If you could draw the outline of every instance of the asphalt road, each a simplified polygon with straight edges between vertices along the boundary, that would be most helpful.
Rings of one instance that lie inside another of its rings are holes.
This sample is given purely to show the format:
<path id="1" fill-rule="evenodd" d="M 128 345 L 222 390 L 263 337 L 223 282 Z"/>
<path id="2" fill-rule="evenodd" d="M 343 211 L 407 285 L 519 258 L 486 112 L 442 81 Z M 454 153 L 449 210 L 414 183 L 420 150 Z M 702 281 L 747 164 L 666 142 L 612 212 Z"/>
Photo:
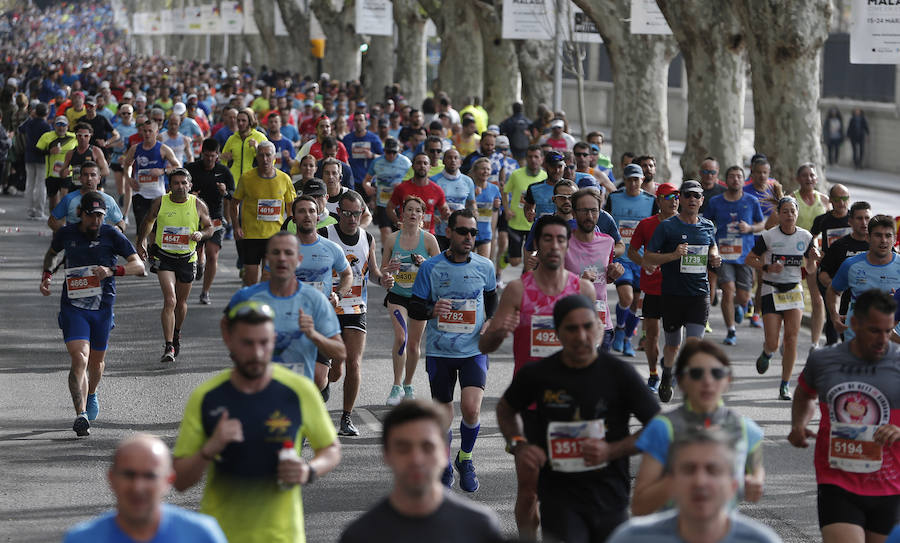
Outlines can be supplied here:
<path id="1" fill-rule="evenodd" d="M 239 286 L 232 243 L 226 243 L 210 306 L 200 306 L 193 292 L 183 333 L 181 356 L 172 368 L 159 367 L 163 344 L 159 322 L 161 295 L 155 278 L 121 278 L 106 372 L 99 390 L 101 412 L 89 438 L 76 439 L 71 429 L 73 415 L 66 382 L 69 363 L 56 320 L 59 302 L 59 281 L 55 281 L 53 295 L 45 298 L 38 291 L 42 257 L 51 240 L 45 224 L 26 221 L 22 198 L 2 197 L 0 205 L 0 287 L 0 493 L 0 541 L 33 542 L 58 541 L 68 527 L 110 508 L 113 502 L 104 477 L 115 442 L 135 431 L 150 432 L 173 444 L 187 396 L 196 385 L 230 363 L 219 336 L 218 320 L 225 302 Z M 735 381 L 726 402 L 754 420 L 765 430 L 766 495 L 758 505 L 741 505 L 741 511 L 772 526 L 786 542 L 818 541 L 812 451 L 793 449 L 786 441 L 790 414 L 788 402 L 777 401 L 778 360 L 767 376 L 757 376 L 753 363 L 762 345 L 762 331 L 749 328 L 747 322 L 739 328 L 737 347 L 727 347 L 736 369 Z M 390 477 L 380 457 L 379 430 L 391 381 L 390 360 L 391 330 L 388 315 L 379 303 L 374 303 L 369 318 L 369 341 L 363 361 L 363 383 L 355 417 L 363 435 L 357 438 L 342 438 L 343 460 L 337 470 L 303 491 L 309 542 L 335 541 L 345 525 L 390 491 Z M 471 498 L 488 505 L 499 515 L 506 533 L 516 534 L 512 510 L 515 493 L 513 465 L 497 427 L 493 409 L 513 374 L 510 342 L 492 356 L 482 415 L 482 427 L 474 457 L 482 488 Z M 877 212 L 899 208 L 900 196 L 876 191 L 866 191 Z M 171 493 L 170 502 L 195 509 L 199 501 L 200 487 L 185 493 Z M 720 341 L 726 334 L 719 309 L 713 307 L 711 340 Z M 337 385 L 328 406 L 336 422 L 340 413 L 341 386 Z M 429 395 L 423 365 L 413 382 L 420 396 Z M 801 331 L 799 372 L 809 345 L 809 333 Z M 647 370 L 643 353 L 638 353 L 634 366 L 646 376 Z M 371 285 L 370 300 L 381 302 L 383 289 Z M 511 279 L 516 271 L 506 270 Z"/>

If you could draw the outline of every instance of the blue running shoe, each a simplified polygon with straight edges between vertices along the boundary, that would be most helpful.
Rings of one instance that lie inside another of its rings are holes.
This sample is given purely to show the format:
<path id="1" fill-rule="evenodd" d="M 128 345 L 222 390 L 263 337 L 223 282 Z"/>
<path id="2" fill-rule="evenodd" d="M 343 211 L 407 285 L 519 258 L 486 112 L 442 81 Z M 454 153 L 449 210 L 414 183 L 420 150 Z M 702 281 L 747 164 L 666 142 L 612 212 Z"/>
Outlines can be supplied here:
<path id="1" fill-rule="evenodd" d="M 467 492 L 476 492 L 479 486 L 479 482 L 471 460 L 460 460 L 458 453 L 454 463 L 456 468 L 459 473 L 460 479 L 459 484 L 461 489 Z"/>
<path id="2" fill-rule="evenodd" d="M 96 420 L 99 414 L 99 404 L 96 393 L 94 394 L 88 394 L 86 404 L 86 413 L 88 421 L 92 421 Z"/>
<path id="3" fill-rule="evenodd" d="M 762 328 L 763 324 L 761 319 L 759 315 L 754 313 L 751 317 L 750 319 L 750 323 L 751 327 L 758 328 Z"/>
<path id="4" fill-rule="evenodd" d="M 660 378 L 658 375 L 651 375 L 648 379 L 647 384 L 649 389 L 654 393 L 658 393 Z"/>
<path id="5" fill-rule="evenodd" d="M 735 305 L 735 312 L 734 316 L 736 324 L 741 324 L 744 319 L 745 311 L 744 307 L 740 305 Z"/>
<path id="6" fill-rule="evenodd" d="M 623 348 L 622 352 L 624 356 L 629 357 L 635 357 L 635 351 L 631 343 L 631 339 L 629 338 L 624 340 L 623 344 Z"/>
<path id="7" fill-rule="evenodd" d="M 624 347 L 625 333 L 624 328 L 616 328 L 614 337 L 611 348 L 613 351 L 622 352 Z"/>
<path id="8" fill-rule="evenodd" d="M 452 488 L 454 480 L 453 469 L 452 465 L 448 462 L 448 464 L 443 473 L 441 478 L 442 484 L 448 488 Z"/>
<path id="9" fill-rule="evenodd" d="M 723 341 L 723 344 L 732 346 L 736 345 L 736 331 L 734 330 L 729 330 L 726 337 Z"/>

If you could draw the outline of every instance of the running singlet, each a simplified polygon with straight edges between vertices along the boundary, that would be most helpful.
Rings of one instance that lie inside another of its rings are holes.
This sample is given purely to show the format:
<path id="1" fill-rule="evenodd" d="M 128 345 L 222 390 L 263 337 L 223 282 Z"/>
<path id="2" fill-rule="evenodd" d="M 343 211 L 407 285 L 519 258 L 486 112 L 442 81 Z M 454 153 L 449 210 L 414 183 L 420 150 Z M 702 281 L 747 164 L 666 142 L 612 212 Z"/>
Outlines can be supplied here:
<path id="1" fill-rule="evenodd" d="M 635 230 L 640 221 L 652 215 L 654 206 L 654 197 L 642 190 L 637 196 L 629 196 L 623 188 L 610 194 L 607 203 L 607 210 L 615 221 L 623 242 L 627 248 Z M 626 253 L 617 259 L 623 262 L 630 262 Z"/>
<path id="2" fill-rule="evenodd" d="M 396 260 L 400 263 L 400 268 L 394 275 L 394 284 L 390 290 L 390 292 L 406 298 L 412 297 L 412 288 L 419 270 L 412 259 L 411 255 L 415 254 L 423 257 L 427 260 L 429 258 L 425 243 L 425 232 L 420 229 L 417 247 L 412 250 L 405 249 L 399 245 L 400 234 L 398 233 L 392 250 L 391 261 Z"/>
<path id="3" fill-rule="evenodd" d="M 523 274 L 522 279 L 523 288 L 519 311 L 519 322 L 513 333 L 514 374 L 526 363 L 536 361 L 561 349 L 553 323 L 553 309 L 557 301 L 566 296 L 580 293 L 580 278 L 576 273 L 568 272 L 565 286 L 559 294 L 552 296 L 543 293 L 535 282 L 533 273 Z"/>
<path id="4" fill-rule="evenodd" d="M 451 212 L 465 208 L 468 201 L 473 201 L 476 199 L 474 183 L 470 177 L 464 174 L 457 172 L 457 177 L 452 177 L 444 170 L 439 174 L 431 177 L 430 180 L 436 183 L 444 192 L 446 202 Z M 435 235 L 446 236 L 446 223 L 438 217 L 435 217 Z"/>
<path id="5" fill-rule="evenodd" d="M 761 256 L 764 264 L 771 264 L 779 260 L 785 267 L 779 274 L 763 271 L 761 291 L 762 296 L 775 293 L 786 295 L 790 294 L 795 298 L 798 291 L 802 301 L 801 268 L 803 264 L 803 257 L 807 255 L 811 246 L 812 235 L 804 229 L 797 227 L 794 233 L 790 235 L 783 233 L 779 225 L 765 231 L 757 238 L 756 243 L 752 250 L 756 254 Z"/>
<path id="6" fill-rule="evenodd" d="M 337 314 L 364 314 L 367 310 L 367 285 L 369 273 L 369 254 L 373 239 L 371 234 L 359 228 L 354 241 L 353 236 L 348 236 L 339 231 L 334 224 L 324 228 L 327 239 L 332 241 L 341 248 L 351 269 L 353 276 L 350 295 L 341 299 L 336 309 Z M 336 271 L 332 270 L 333 290 L 338 288 L 338 275 Z"/>
<path id="7" fill-rule="evenodd" d="M 295 485 L 286 490 L 279 490 L 276 482 L 279 451 L 286 440 L 292 440 L 298 450 L 304 437 L 313 449 L 325 448 L 336 441 L 336 432 L 320 393 L 312 381 L 276 364 L 272 368 L 272 378 L 263 390 L 253 394 L 241 393 L 230 381 L 231 369 L 225 370 L 198 386 L 188 399 L 173 453 L 176 458 L 188 457 L 197 453 L 212 434 L 223 412 L 227 410 L 230 418 L 240 420 L 244 437 L 243 442 L 231 442 L 210 464 L 199 512 L 215 517 L 229 540 L 247 543 L 258 543 L 278 541 L 304 542 L 302 486 Z"/>
<path id="8" fill-rule="evenodd" d="M 273 294 L 270 289 L 270 283 L 266 281 L 241 289 L 234 294 L 228 305 L 229 309 L 242 301 L 253 300 L 269 304 L 275 313 L 276 340 L 271 361 L 280 363 L 310 379 L 314 378 L 315 363 L 317 355 L 317 346 L 299 329 L 299 310 L 312 316 L 315 324 L 315 329 L 325 337 L 330 338 L 340 333 L 340 325 L 330 301 L 318 290 L 299 284 L 298 289 L 291 297 L 280 297 Z"/>
<path id="9" fill-rule="evenodd" d="M 492 222 L 495 209 L 495 199 L 501 199 L 500 191 L 497 185 L 487 181 L 484 189 L 481 189 L 475 197 L 477 212 L 477 225 L 478 233 L 476 237 L 476 241 L 490 241 L 493 237 Z"/>
<path id="10" fill-rule="evenodd" d="M 166 160 L 162 157 L 161 150 L 162 144 L 159 142 L 155 142 L 152 148 L 148 150 L 144 148 L 143 144 L 136 145 L 134 155 L 133 178 L 138 182 L 139 188 L 136 193 L 146 199 L 152 200 L 165 194 L 164 175 L 152 175 L 150 170 L 155 169 L 159 169 L 164 170 L 166 166 Z"/>
<path id="11" fill-rule="evenodd" d="M 814 460 L 817 484 L 833 484 L 857 495 L 880 496 L 900 494 L 900 441 L 884 447 L 872 442 L 873 431 L 884 424 L 900 425 L 900 348 L 890 341 L 886 355 L 874 362 L 865 361 L 856 357 L 850 349 L 850 342 L 844 342 L 830 347 L 813 351 L 809 356 L 799 378 L 799 385 L 810 395 L 817 396 L 821 415 L 815 447 Z"/>
<path id="12" fill-rule="evenodd" d="M 334 242 L 319 235 L 316 241 L 310 244 L 299 243 L 299 249 L 303 259 L 295 271 L 296 277 L 305 285 L 320 291 L 328 298 L 333 288 L 332 269 L 339 274 L 348 268 L 349 264 L 343 250 Z"/>
<path id="13" fill-rule="evenodd" d="M 452 309 L 447 315 L 430 319 L 427 324 L 426 355 L 449 358 L 466 358 L 481 354 L 478 345 L 481 329 L 485 321 L 484 292 L 494 291 L 496 287 L 495 271 L 491 261 L 475 253 L 470 253 L 468 262 L 456 263 L 450 261 L 444 252 L 422 262 L 411 293 L 431 305 L 441 299 L 451 299 Z"/>
<path id="14" fill-rule="evenodd" d="M 164 139 L 162 143 L 172 149 L 173 152 L 176 158 L 181 164 L 185 164 L 185 142 L 190 140 L 185 135 L 178 133 L 175 137 L 171 137 L 168 132 L 164 132 Z"/>
<path id="15" fill-rule="evenodd" d="M 770 200 L 774 198 L 774 194 L 771 182 L 767 182 L 765 189 L 762 191 L 758 191 L 754 186 L 752 182 L 749 182 L 744 185 L 743 190 L 744 193 L 756 197 L 760 204 L 764 216 L 769 217 L 775 209 L 775 204 Z"/>
<path id="16" fill-rule="evenodd" d="M 398 154 L 392 162 L 383 157 L 377 158 L 370 163 L 367 174 L 372 176 L 372 182 L 376 189 L 376 203 L 378 207 L 386 207 L 391 198 L 393 190 L 402 180 L 411 166 L 410 159 Z"/>
<path id="17" fill-rule="evenodd" d="M 605 330 L 613 329 L 612 319 L 610 319 L 607 301 L 607 280 L 606 269 L 614 257 L 615 243 L 612 237 L 604 233 L 594 232 L 592 242 L 585 243 L 572 236 L 569 241 L 569 248 L 566 252 L 565 261 L 565 268 L 581 277 L 585 271 L 590 270 L 597 274 L 597 278 L 594 284 L 596 294 L 598 317 L 601 321 Z"/>
<path id="18" fill-rule="evenodd" d="M 57 219 L 66 219 L 66 224 L 74 224 L 80 222 L 79 208 L 82 196 L 83 196 L 80 190 L 66 194 L 53 210 L 50 214 Z M 106 204 L 107 208 L 107 213 L 104 218 L 104 223 L 109 225 L 114 226 L 124 219 L 123 215 L 115 199 L 105 192 L 99 192 Z"/>
<path id="19" fill-rule="evenodd" d="M 631 239 L 631 246 L 641 252 L 649 242 L 653 234 L 660 223 L 659 215 L 657 214 L 640 221 Z M 661 295 L 661 290 L 662 274 L 659 267 L 650 275 L 642 266 L 640 277 L 640 290 L 649 295 Z"/>
<path id="20" fill-rule="evenodd" d="M 798 188 L 791 196 L 797 201 L 798 207 L 798 215 L 796 221 L 797 226 L 809 230 L 811 229 L 815 218 L 823 214 L 827 211 L 825 204 L 823 203 L 828 197 L 818 191 L 814 191 L 815 202 L 811 205 L 807 205 L 801 196 Z"/>
<path id="21" fill-rule="evenodd" d="M 661 294 L 673 296 L 703 296 L 709 294 L 709 285 L 707 277 L 708 251 L 715 246 L 715 228 L 709 219 L 699 218 L 697 223 L 685 223 L 676 215 L 660 223 L 654 232 L 647 247 L 648 251 L 660 253 L 673 253 L 679 244 L 687 243 L 688 253 L 680 258 L 660 266 L 662 274 Z"/>
<path id="22" fill-rule="evenodd" d="M 197 242 L 191 239 L 191 234 L 199 228 L 199 215 L 197 211 L 196 195 L 189 194 L 186 202 L 179 203 L 171 201 L 171 193 L 162 196 L 156 223 L 156 230 L 155 243 L 165 254 L 182 256 L 190 254 L 188 261 L 193 262 L 197 261 L 196 248 Z"/>
<path id="23" fill-rule="evenodd" d="M 93 161 L 93 145 L 89 144 L 87 148 L 84 152 L 80 152 L 77 147 L 72 150 L 72 155 L 69 162 L 71 170 L 72 184 L 77 187 L 81 186 L 80 174 L 81 172 L 81 166 L 85 161 L 89 160 Z"/>
<path id="24" fill-rule="evenodd" d="M 704 217 L 716 224 L 716 239 L 722 261 L 730 263 L 743 265 L 747 256 L 755 243 L 753 233 L 742 234 L 739 229 L 739 224 L 741 220 L 751 226 L 764 220 L 761 208 L 757 199 L 750 195 L 744 194 L 736 201 L 729 200 L 722 194 L 713 197 L 709 202 Z"/>
<path id="25" fill-rule="evenodd" d="M 115 300 L 116 290 L 115 277 L 108 277 L 101 280 L 94 275 L 93 268 L 97 266 L 105 266 L 115 270 L 117 263 L 117 255 L 126 258 L 136 253 L 134 246 L 117 228 L 107 225 L 101 225 L 97 239 L 91 240 L 78 230 L 78 224 L 71 224 L 60 228 L 54 235 L 50 246 L 57 254 L 65 249 L 65 276 L 60 305 L 68 305 L 82 309 L 97 310 L 104 306 L 112 306 Z"/>
<path id="26" fill-rule="evenodd" d="M 877 289 L 892 295 L 900 286 L 900 259 L 897 254 L 893 254 L 890 263 L 883 265 L 873 265 L 868 260 L 866 252 L 852 257 L 844 261 L 840 266 L 831 283 L 832 288 L 837 292 L 850 291 L 851 300 L 845 321 L 849 326 L 851 316 L 852 316 L 856 298 L 866 290 Z M 851 327 L 844 332 L 845 341 L 852 339 L 855 335 Z"/>

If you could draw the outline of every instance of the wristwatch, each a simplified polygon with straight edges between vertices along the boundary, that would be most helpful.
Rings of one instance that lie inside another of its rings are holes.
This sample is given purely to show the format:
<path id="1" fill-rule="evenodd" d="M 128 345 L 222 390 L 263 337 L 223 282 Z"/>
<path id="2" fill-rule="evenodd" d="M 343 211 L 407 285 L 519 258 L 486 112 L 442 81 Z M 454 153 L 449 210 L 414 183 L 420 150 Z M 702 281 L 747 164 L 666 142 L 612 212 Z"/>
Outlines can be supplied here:
<path id="1" fill-rule="evenodd" d="M 528 443 L 526 439 L 522 436 L 512 436 L 507 442 L 506 448 L 506 452 L 512 455 L 515 455 L 517 450 L 522 446 Z"/>

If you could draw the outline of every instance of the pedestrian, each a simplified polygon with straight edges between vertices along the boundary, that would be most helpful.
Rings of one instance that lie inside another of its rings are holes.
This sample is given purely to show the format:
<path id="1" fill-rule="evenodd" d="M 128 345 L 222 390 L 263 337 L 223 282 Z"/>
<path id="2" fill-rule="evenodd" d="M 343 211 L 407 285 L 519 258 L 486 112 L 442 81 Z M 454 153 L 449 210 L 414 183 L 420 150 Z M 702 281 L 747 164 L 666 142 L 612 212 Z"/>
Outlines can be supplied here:
<path id="1" fill-rule="evenodd" d="M 854 169 L 863 169 L 865 147 L 869 140 L 869 129 L 867 120 L 863 111 L 859 108 L 855 108 L 853 112 L 847 128 L 847 136 L 851 143 L 853 155 Z"/>
<path id="2" fill-rule="evenodd" d="M 844 138 L 844 128 L 842 116 L 836 107 L 831 107 L 828 112 L 825 120 L 823 124 L 823 138 L 827 147 L 827 161 L 829 165 L 835 164 L 839 162 L 839 157 L 840 147 Z"/>

